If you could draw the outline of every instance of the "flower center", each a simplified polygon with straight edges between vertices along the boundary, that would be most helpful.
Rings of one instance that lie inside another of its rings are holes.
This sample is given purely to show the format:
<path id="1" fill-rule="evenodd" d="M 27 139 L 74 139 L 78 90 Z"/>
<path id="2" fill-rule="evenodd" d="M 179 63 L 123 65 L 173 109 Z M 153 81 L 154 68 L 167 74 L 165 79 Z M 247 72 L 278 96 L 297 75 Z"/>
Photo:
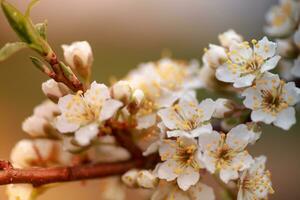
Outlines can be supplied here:
<path id="1" fill-rule="evenodd" d="M 281 84 L 276 88 L 271 89 L 273 90 L 261 90 L 262 103 L 262 107 L 263 107 L 265 112 L 269 112 L 270 113 L 275 114 L 288 107 L 288 105 L 287 103 L 282 96 L 283 91 L 282 86 L 282 84 Z"/>
<path id="2" fill-rule="evenodd" d="M 181 145 L 181 141 L 177 141 L 179 144 L 177 150 L 176 148 L 176 153 L 174 157 L 174 158 L 182 167 L 186 167 L 190 166 L 194 168 L 195 169 L 199 169 L 199 165 L 195 159 L 195 154 L 197 149 L 196 145 L 193 144 L 186 146 L 182 144 Z"/>

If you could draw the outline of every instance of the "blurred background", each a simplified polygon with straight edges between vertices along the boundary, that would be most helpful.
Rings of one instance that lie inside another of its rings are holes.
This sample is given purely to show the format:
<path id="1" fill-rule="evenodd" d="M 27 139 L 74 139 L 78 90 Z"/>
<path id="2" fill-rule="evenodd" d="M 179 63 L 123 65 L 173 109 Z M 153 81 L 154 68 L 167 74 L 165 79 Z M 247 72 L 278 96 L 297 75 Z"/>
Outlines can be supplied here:
<path id="1" fill-rule="evenodd" d="M 61 44 L 79 40 L 88 40 L 92 45 L 95 58 L 94 69 L 94 79 L 100 82 L 107 82 L 111 76 L 122 77 L 128 71 L 142 62 L 160 59 L 163 48 L 171 50 L 173 57 L 184 59 L 196 58 L 200 60 L 204 49 L 210 43 L 217 43 L 218 34 L 230 28 L 234 29 L 248 40 L 254 38 L 260 39 L 263 35 L 262 29 L 264 22 L 264 15 L 270 6 L 277 3 L 277 0 L 215 0 L 211 1 L 199 0 L 154 0 L 150 1 L 142 0 L 43 0 L 33 9 L 32 16 L 34 22 L 40 22 L 47 18 L 49 26 L 48 34 L 49 40 L 58 54 L 62 56 Z M 40 89 L 42 81 L 46 80 L 46 77 L 33 67 L 28 58 L 33 52 L 24 50 L 0 65 L 0 159 L 9 159 L 10 150 L 19 139 L 28 137 L 21 131 L 21 123 L 27 116 L 31 115 L 33 107 L 42 101 L 44 97 Z M 255 156 L 265 154 L 268 158 L 268 167 L 271 171 L 274 186 L 276 193 L 270 197 L 275 200 L 284 199 L 300 199 L 300 161 L 299 157 L 300 149 L 299 145 L 300 141 L 300 122 L 287 133 L 275 128 L 266 128 L 262 138 L 250 151 Z M 75 200 L 90 199 L 97 200 L 101 185 L 97 180 L 85 184 L 73 183 L 64 185 L 49 191 L 40 198 L 41 200 L 64 199 L 71 199 Z M 1 12 L 0 17 L 0 46 L 17 39 L 15 35 L 10 29 Z M 23 10 L 30 0 L 9 0 Z M 0 187 L 0 199 L 7 199 L 4 195 L 4 187 Z"/>

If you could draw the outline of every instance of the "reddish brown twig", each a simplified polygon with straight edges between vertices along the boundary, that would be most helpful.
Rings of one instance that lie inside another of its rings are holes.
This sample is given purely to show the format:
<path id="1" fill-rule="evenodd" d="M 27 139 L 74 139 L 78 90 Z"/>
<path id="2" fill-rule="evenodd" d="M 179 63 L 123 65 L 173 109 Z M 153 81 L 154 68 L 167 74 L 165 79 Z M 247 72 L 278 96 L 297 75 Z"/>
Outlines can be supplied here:
<path id="1" fill-rule="evenodd" d="M 28 183 L 34 186 L 39 186 L 51 183 L 66 182 L 99 178 L 111 176 L 116 175 L 120 175 L 133 168 L 138 168 L 142 167 L 147 163 L 147 159 L 140 159 L 136 160 L 132 160 L 124 162 L 113 163 L 109 163 L 93 164 L 76 166 L 66 167 L 41 168 L 21 169 L 15 169 L 11 167 L 7 168 L 3 167 L 3 171 L 0 171 L 0 185 L 23 183 Z M 8 161 L 0 161 L 0 166 L 7 166 Z"/>

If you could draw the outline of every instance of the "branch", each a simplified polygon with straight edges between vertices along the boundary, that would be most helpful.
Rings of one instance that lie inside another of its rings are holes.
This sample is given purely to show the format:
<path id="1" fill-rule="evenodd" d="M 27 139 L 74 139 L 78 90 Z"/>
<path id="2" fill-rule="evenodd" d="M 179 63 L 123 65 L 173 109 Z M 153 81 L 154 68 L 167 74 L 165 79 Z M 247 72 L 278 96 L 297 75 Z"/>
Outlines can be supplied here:
<path id="1" fill-rule="evenodd" d="M 77 181 L 82 180 L 92 179 L 111 176 L 116 175 L 120 175 L 133 168 L 140 168 L 146 165 L 147 161 L 151 160 L 151 157 L 147 157 L 150 159 L 144 158 L 146 159 L 132 160 L 123 162 L 113 163 L 103 163 L 83 165 L 77 166 L 63 167 L 41 168 L 20 169 L 16 169 L 12 167 L 10 163 L 6 161 L 0 161 L 0 169 L 4 170 L 0 172 L 0 185 L 14 184 L 21 183 L 27 183 L 31 184 L 36 187 L 43 185 L 52 183 L 65 182 Z"/>

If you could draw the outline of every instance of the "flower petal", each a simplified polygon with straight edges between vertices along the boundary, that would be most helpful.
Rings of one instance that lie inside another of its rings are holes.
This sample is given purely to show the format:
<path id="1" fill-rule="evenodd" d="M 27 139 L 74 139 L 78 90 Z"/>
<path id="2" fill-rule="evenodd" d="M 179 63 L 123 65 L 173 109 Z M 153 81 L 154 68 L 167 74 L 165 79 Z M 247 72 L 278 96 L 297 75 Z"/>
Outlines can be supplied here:
<path id="1" fill-rule="evenodd" d="M 107 100 L 103 103 L 103 106 L 100 113 L 99 118 L 100 121 L 104 121 L 112 117 L 117 111 L 117 110 L 123 106 L 123 103 L 117 100 L 111 99 Z"/>
<path id="2" fill-rule="evenodd" d="M 289 130 L 293 124 L 294 125 L 296 123 L 295 110 L 293 107 L 290 107 L 280 112 L 277 116 L 276 120 L 274 121 L 274 125 L 279 127 L 285 130 Z"/>
<path id="3" fill-rule="evenodd" d="M 263 72 L 271 70 L 275 68 L 281 58 L 280 56 L 275 56 L 271 58 L 264 63 L 261 67 L 261 71 L 263 74 Z"/>
<path id="4" fill-rule="evenodd" d="M 77 131 L 75 133 L 75 139 L 81 146 L 85 146 L 90 144 L 91 140 L 95 138 L 97 135 L 99 131 L 98 127 L 99 126 L 95 123 L 88 125 L 81 128 Z"/>

